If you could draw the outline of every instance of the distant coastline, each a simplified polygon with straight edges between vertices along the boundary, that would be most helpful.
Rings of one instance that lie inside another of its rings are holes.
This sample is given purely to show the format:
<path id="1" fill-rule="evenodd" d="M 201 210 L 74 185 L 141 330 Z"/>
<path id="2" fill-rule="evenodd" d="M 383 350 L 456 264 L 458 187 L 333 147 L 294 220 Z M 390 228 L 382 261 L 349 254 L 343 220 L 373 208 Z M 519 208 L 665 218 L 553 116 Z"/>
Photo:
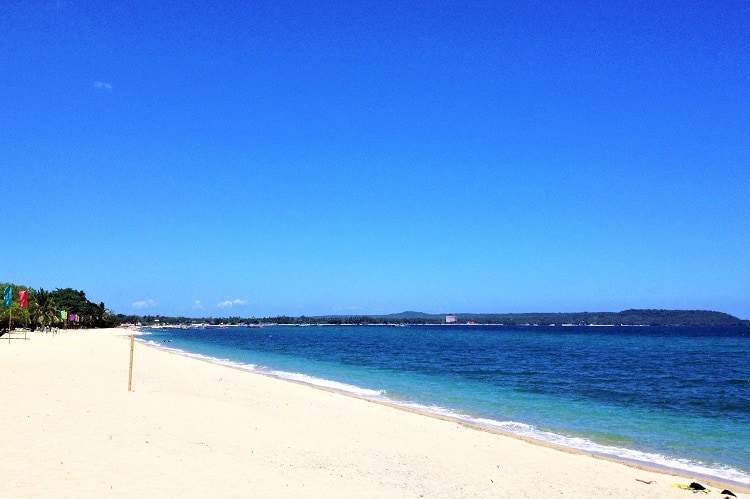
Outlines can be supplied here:
<path id="1" fill-rule="evenodd" d="M 750 326 L 750 322 L 722 312 L 697 310 L 630 309 L 619 312 L 530 313 L 458 313 L 432 314 L 410 311 L 386 315 L 335 315 L 290 317 L 286 316 L 241 318 L 237 317 L 215 318 L 174 317 L 155 315 L 139 316 L 118 314 L 117 318 L 123 323 L 149 325 L 161 324 L 250 325 L 281 324 L 303 325 L 312 324 L 328 325 L 353 324 L 411 325 L 426 324 L 485 325 L 490 324 L 516 326 L 524 325 L 591 326 Z"/>

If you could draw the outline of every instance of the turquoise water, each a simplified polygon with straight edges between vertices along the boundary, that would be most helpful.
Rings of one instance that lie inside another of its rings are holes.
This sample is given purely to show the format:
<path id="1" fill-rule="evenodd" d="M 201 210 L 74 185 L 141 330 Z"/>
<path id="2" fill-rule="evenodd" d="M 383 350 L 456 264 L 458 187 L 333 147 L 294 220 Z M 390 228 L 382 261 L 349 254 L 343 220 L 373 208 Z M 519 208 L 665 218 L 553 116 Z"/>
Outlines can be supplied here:
<path id="1" fill-rule="evenodd" d="M 374 326 L 331 326 L 309 327 L 274 326 L 261 328 L 181 329 L 152 330 L 147 339 L 154 344 L 259 372 L 396 403 L 604 455 L 666 467 L 750 485 L 750 328 L 646 327 Z"/>

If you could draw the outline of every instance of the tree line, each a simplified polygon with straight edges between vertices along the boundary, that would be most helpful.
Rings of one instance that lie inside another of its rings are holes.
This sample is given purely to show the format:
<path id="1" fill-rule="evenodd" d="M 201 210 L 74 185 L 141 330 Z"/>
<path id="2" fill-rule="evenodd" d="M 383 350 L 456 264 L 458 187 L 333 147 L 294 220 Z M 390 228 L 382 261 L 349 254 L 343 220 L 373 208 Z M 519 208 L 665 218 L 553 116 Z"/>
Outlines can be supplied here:
<path id="1" fill-rule="evenodd" d="M 663 326 L 675 325 L 686 326 L 750 326 L 750 322 L 722 312 L 694 310 L 631 309 L 619 312 L 532 313 L 481 314 L 475 313 L 449 314 L 455 317 L 455 324 L 554 325 L 640 325 Z M 309 317 L 303 316 L 295 317 L 283 315 L 258 318 L 226 317 L 213 317 L 195 318 L 153 315 L 140 316 L 132 315 L 119 315 L 115 316 L 123 323 L 128 323 L 148 325 L 161 324 L 184 324 L 198 323 L 214 325 L 224 324 L 231 325 L 286 324 L 298 325 L 313 324 L 339 325 L 344 324 L 404 324 L 411 325 L 446 324 L 446 314 L 428 314 L 417 312 L 404 312 L 399 314 L 346 316 L 342 315 L 315 316 Z"/>
<path id="2" fill-rule="evenodd" d="M 10 283 L 1 283 L 0 290 L 3 290 L 10 285 L 12 289 L 12 302 L 10 307 L 0 306 L 0 330 L 19 328 L 28 328 L 32 330 L 48 327 L 71 328 L 91 328 L 114 327 L 119 326 L 120 322 L 112 312 L 107 310 L 103 302 L 96 304 L 87 299 L 85 292 L 70 288 L 58 289 L 49 291 L 42 288 L 36 289 L 21 285 L 17 285 Z M 27 291 L 28 303 L 26 307 L 22 307 L 19 301 L 19 291 Z"/>
<path id="3" fill-rule="evenodd" d="M 248 325 L 271 324 L 332 324 L 446 324 L 447 314 L 430 314 L 419 312 L 404 312 L 395 314 L 350 316 L 336 315 L 297 317 L 282 315 L 258 318 L 254 317 L 244 318 L 238 316 L 198 318 L 151 315 L 142 316 L 117 314 L 107 310 L 103 302 L 96 304 L 88 299 L 84 291 L 67 288 L 49 291 L 42 288 L 36 289 L 10 283 L 1 283 L 0 292 L 10 285 L 13 291 L 11 307 L 0 307 L 0 330 L 5 330 L 10 322 L 10 328 L 27 327 L 33 330 L 46 327 L 85 328 L 116 327 L 125 323 L 149 325 L 160 324 L 184 324 L 199 323 L 216 325 L 223 324 L 244 324 Z M 563 324 L 636 325 L 749 326 L 750 322 L 722 312 L 698 310 L 631 309 L 619 312 L 531 313 L 487 313 L 483 314 L 471 313 L 448 314 L 455 317 L 455 323 L 522 325 L 530 324 L 537 325 Z M 18 291 L 27 291 L 28 307 L 21 307 Z"/>

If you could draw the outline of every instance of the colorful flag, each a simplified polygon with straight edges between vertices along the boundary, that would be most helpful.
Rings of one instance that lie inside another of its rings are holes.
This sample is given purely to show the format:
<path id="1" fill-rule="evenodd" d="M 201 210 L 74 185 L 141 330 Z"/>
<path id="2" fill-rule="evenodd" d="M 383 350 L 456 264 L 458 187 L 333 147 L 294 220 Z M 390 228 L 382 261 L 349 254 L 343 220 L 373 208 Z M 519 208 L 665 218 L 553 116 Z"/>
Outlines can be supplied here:
<path id="1" fill-rule="evenodd" d="M 21 308 L 27 308 L 28 306 L 28 291 L 24 290 L 20 290 L 19 293 L 19 304 Z"/>
<path id="2" fill-rule="evenodd" d="M 73 322 L 76 314 L 70 313 L 68 315 L 68 322 Z"/>
<path id="3" fill-rule="evenodd" d="M 3 295 L 4 306 L 9 307 L 11 306 L 12 302 L 12 288 L 11 286 L 7 286 L 4 290 Z"/>
<path id="4" fill-rule="evenodd" d="M 67 316 L 67 312 L 65 310 L 61 310 L 60 314 L 61 318 L 61 319 L 65 320 Z"/>

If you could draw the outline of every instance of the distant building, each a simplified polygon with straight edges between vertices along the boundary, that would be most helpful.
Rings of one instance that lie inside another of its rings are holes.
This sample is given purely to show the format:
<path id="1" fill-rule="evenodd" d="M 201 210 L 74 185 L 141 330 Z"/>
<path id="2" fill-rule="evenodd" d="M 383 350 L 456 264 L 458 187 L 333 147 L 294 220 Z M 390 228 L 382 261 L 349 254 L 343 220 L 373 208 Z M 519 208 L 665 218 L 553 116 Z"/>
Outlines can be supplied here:
<path id="1" fill-rule="evenodd" d="M 455 323 L 457 322 L 457 318 L 456 315 L 446 315 L 445 320 L 446 323 Z"/>

